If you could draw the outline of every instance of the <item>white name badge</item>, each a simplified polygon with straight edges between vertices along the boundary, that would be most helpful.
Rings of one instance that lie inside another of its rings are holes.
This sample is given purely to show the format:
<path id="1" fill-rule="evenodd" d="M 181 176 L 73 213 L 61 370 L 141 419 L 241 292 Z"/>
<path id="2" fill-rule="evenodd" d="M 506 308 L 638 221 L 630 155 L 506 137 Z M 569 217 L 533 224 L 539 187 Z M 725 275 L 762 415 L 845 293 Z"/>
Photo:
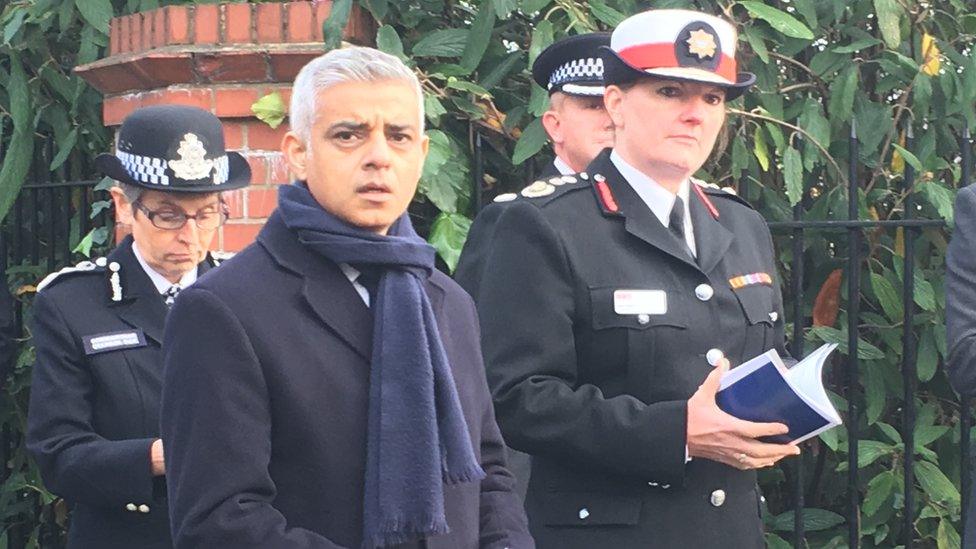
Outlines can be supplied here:
<path id="1" fill-rule="evenodd" d="M 667 293 L 663 290 L 615 290 L 613 295 L 614 299 L 614 310 L 617 314 L 624 315 L 637 315 L 641 314 L 656 315 L 666 314 L 667 310 Z"/>

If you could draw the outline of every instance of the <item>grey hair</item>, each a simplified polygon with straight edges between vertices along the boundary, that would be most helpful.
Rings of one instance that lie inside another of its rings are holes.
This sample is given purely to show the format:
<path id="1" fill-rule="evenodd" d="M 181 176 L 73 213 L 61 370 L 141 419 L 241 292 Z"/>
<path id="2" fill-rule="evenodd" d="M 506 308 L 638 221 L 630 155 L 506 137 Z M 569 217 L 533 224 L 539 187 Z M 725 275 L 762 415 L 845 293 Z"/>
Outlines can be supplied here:
<path id="1" fill-rule="evenodd" d="M 307 143 L 315 120 L 318 94 L 333 86 L 347 82 L 374 82 L 384 80 L 402 80 L 413 88 L 418 98 L 420 118 L 419 127 L 422 132 L 424 125 L 424 97 L 418 78 L 412 70 L 396 57 L 373 48 L 353 46 L 334 50 L 316 58 L 304 66 L 297 76 L 293 85 L 289 113 L 289 121 L 291 130 Z"/>
<path id="2" fill-rule="evenodd" d="M 144 188 L 119 181 L 116 181 L 116 186 L 121 190 L 127 201 L 131 204 L 137 201 L 141 197 L 145 190 Z"/>

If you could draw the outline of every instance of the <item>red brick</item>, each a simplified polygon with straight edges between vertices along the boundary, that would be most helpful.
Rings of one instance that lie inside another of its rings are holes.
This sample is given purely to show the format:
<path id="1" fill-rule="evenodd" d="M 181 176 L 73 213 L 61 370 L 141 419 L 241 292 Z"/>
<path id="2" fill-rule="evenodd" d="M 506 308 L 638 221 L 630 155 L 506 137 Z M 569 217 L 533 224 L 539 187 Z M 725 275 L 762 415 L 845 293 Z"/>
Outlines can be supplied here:
<path id="1" fill-rule="evenodd" d="M 144 104 L 169 104 L 193 106 L 212 112 L 212 90 L 208 88 L 178 88 L 155 91 L 147 94 L 143 100 Z"/>
<path id="2" fill-rule="evenodd" d="M 153 18 L 151 12 L 144 12 L 139 14 L 138 20 L 140 25 L 139 38 L 139 51 L 146 51 L 152 48 L 153 26 Z"/>
<path id="3" fill-rule="evenodd" d="M 125 91 L 147 89 L 145 76 L 132 69 L 130 63 L 108 64 L 96 67 L 90 65 L 80 66 L 75 69 L 75 73 L 83 78 L 94 87 L 103 93 L 119 93 Z"/>
<path id="4" fill-rule="evenodd" d="M 247 192 L 247 215 L 249 219 L 266 218 L 272 213 L 277 206 L 277 188 L 258 188 L 250 187 Z"/>
<path id="5" fill-rule="evenodd" d="M 272 184 L 283 184 L 290 183 L 292 178 L 288 165 L 282 153 L 279 153 L 268 156 L 268 182 Z"/>
<path id="6" fill-rule="evenodd" d="M 221 52 L 194 53 L 195 71 L 204 82 L 264 82 L 268 80 L 268 67 L 264 56 L 261 52 L 249 51 L 219 51 Z"/>
<path id="7" fill-rule="evenodd" d="M 225 13 L 225 38 L 224 42 L 229 43 L 249 43 L 252 41 L 251 36 L 251 4 L 247 3 L 237 3 L 224 5 Z"/>
<path id="8" fill-rule="evenodd" d="M 153 29 L 151 47 L 156 48 L 164 46 L 166 43 L 166 19 L 165 15 L 166 13 L 164 9 L 156 9 L 151 12 L 153 20 Z"/>
<path id="9" fill-rule="evenodd" d="M 247 142 L 249 150 L 279 151 L 282 139 L 288 130 L 287 126 L 284 124 L 279 125 L 277 129 L 273 129 L 265 123 L 260 121 L 257 121 L 248 123 L 248 135 Z"/>
<path id="10" fill-rule="evenodd" d="M 252 87 L 244 87 L 240 88 L 218 88 L 214 90 L 215 94 L 215 113 L 219 118 L 236 117 L 252 117 L 251 105 L 260 98 L 259 89 Z"/>
<path id="11" fill-rule="evenodd" d="M 274 82 L 291 82 L 302 68 L 310 61 L 321 55 L 321 51 L 280 52 L 274 51 L 270 53 L 271 76 L 270 79 Z"/>
<path id="12" fill-rule="evenodd" d="M 121 18 L 115 17 L 110 20 L 110 55 L 114 55 L 120 52 L 120 38 L 121 28 L 120 26 Z"/>
<path id="13" fill-rule="evenodd" d="M 256 5 L 256 30 L 258 43 L 280 43 L 283 39 L 283 26 L 282 5 L 279 3 L 261 3 Z"/>
<path id="14" fill-rule="evenodd" d="M 311 3 L 306 1 L 290 2 L 286 5 L 288 17 L 287 21 L 288 35 L 288 42 L 310 42 L 314 40 L 312 29 L 314 22 Z"/>
<path id="15" fill-rule="evenodd" d="M 216 4 L 202 4 L 196 6 L 194 15 L 195 33 L 194 43 L 199 44 L 216 44 L 219 40 L 219 6 Z"/>
<path id="16" fill-rule="evenodd" d="M 332 5 L 332 1 L 321 1 L 315 3 L 315 21 L 313 25 L 313 39 L 317 41 L 323 41 L 323 34 L 322 27 L 331 12 Z"/>
<path id="17" fill-rule="evenodd" d="M 121 124 L 125 117 L 134 110 L 142 106 L 141 94 L 126 94 L 121 96 L 107 97 L 103 100 L 103 124 L 106 126 L 115 126 Z"/>
<path id="18" fill-rule="evenodd" d="M 124 16 L 119 18 L 120 32 L 119 34 L 120 38 L 118 51 L 121 53 L 126 53 L 131 51 L 130 32 L 130 24 L 131 16 Z"/>
<path id="19" fill-rule="evenodd" d="M 350 13 L 349 19 L 343 33 L 345 40 L 358 45 L 371 46 L 375 46 L 374 39 L 377 31 L 376 22 L 370 13 L 360 8 L 359 4 L 354 4 Z"/>
<path id="20" fill-rule="evenodd" d="M 166 40 L 166 44 L 170 45 L 177 44 L 190 44 L 189 21 L 188 7 L 178 6 L 168 6 L 162 9 L 165 9 L 166 27 L 165 32 Z"/>
<path id="21" fill-rule="evenodd" d="M 222 121 L 225 145 L 226 150 L 239 150 L 245 148 L 245 143 L 244 132 L 246 124 L 244 123 Z"/>
<path id="22" fill-rule="evenodd" d="M 254 241 L 264 223 L 227 223 L 222 228 L 222 249 L 231 252 L 236 252 L 241 250 Z"/>
<path id="23" fill-rule="evenodd" d="M 251 169 L 251 185 L 263 185 L 267 183 L 268 165 L 266 156 L 262 155 L 248 155 L 247 158 L 248 163 Z"/>
<path id="24" fill-rule="evenodd" d="M 237 189 L 237 190 L 222 192 L 222 198 L 227 205 L 230 219 L 240 219 L 244 217 L 245 193 L 243 189 Z"/>
<path id="25" fill-rule="evenodd" d="M 133 72 L 143 76 L 145 84 L 143 89 L 152 89 L 165 87 L 176 84 L 191 84 L 196 83 L 196 77 L 193 71 L 193 62 L 190 52 L 151 52 L 127 63 Z"/>

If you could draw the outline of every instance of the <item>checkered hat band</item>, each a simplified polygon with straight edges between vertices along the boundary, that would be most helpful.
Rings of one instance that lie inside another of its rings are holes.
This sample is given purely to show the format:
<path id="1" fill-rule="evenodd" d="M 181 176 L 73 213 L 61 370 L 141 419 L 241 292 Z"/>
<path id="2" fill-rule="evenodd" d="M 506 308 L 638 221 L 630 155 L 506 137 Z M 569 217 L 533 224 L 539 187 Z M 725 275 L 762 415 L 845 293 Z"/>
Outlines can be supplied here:
<path id="1" fill-rule="evenodd" d="M 129 175 L 134 179 L 143 183 L 166 186 L 170 185 L 170 178 L 166 173 L 168 166 L 167 160 L 160 158 L 137 155 L 118 150 L 115 155 L 121 162 Z M 221 184 L 227 181 L 229 176 L 229 158 L 224 155 L 214 159 L 217 175 L 215 184 Z"/>
<path id="2" fill-rule="evenodd" d="M 626 48 L 618 52 L 618 56 L 629 65 L 641 70 L 665 68 L 701 68 L 697 67 L 684 67 L 679 64 L 675 51 L 674 43 L 657 43 L 655 44 L 644 44 Z M 737 68 L 735 59 L 719 52 L 721 56 L 718 67 L 713 72 L 731 84 L 737 83 Z"/>
<path id="3" fill-rule="evenodd" d="M 562 65 L 552 72 L 549 82 L 549 88 L 571 82 L 602 80 L 604 71 L 603 62 L 601 58 L 586 58 L 571 61 Z"/>

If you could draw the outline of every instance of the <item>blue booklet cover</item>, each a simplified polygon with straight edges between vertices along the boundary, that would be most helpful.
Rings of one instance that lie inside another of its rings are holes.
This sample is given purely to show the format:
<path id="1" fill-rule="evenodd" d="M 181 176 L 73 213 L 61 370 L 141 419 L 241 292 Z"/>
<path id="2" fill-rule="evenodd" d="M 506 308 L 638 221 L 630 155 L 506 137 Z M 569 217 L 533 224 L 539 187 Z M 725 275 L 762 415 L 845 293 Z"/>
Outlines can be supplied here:
<path id="1" fill-rule="evenodd" d="M 787 368 L 774 348 L 731 370 L 724 375 L 716 399 L 718 406 L 727 413 L 741 419 L 757 422 L 773 422 L 786 424 L 789 428 L 788 434 L 766 437 L 761 440 L 778 443 L 801 442 L 843 422 L 828 397 L 822 383 L 822 370 L 827 357 L 836 347 L 836 343 L 822 346 L 791 368 Z"/>

